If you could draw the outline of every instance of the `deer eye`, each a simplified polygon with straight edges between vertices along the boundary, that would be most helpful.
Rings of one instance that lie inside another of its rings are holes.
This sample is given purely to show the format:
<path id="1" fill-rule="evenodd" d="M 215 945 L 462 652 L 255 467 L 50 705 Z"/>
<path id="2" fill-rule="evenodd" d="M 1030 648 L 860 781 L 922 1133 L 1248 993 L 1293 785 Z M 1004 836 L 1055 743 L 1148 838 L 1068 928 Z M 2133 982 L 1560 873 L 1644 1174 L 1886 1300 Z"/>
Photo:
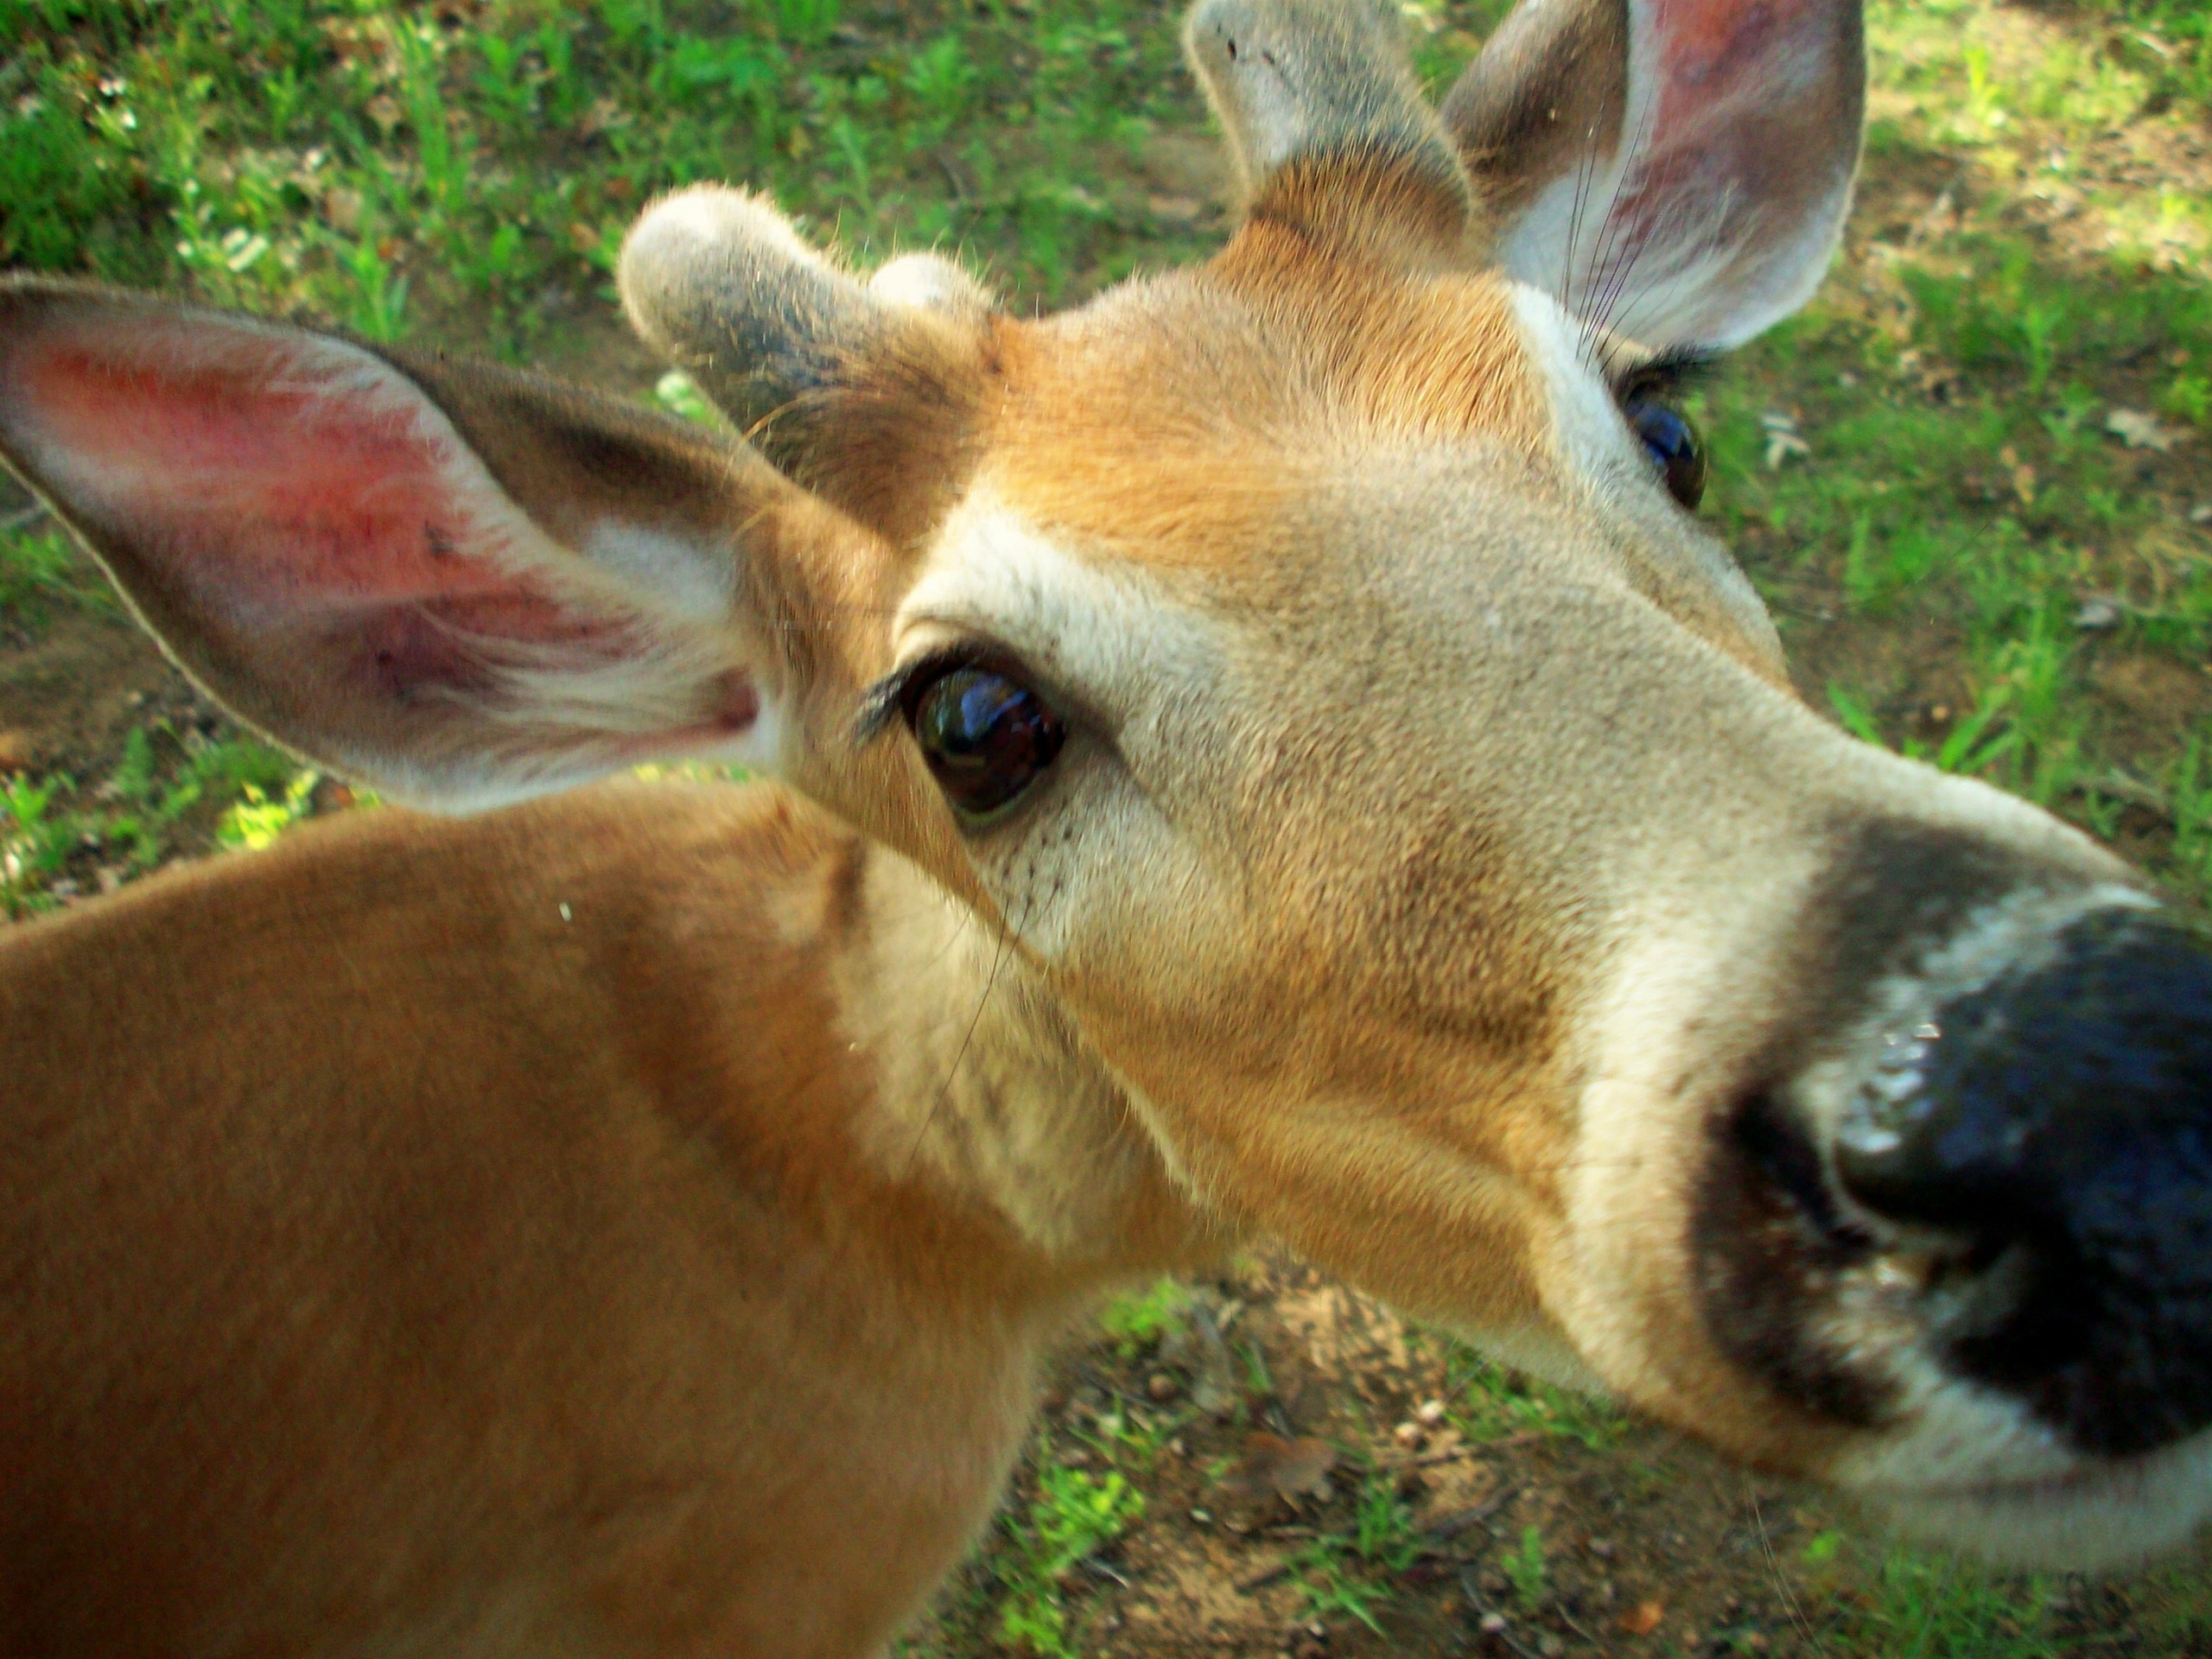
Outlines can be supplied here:
<path id="1" fill-rule="evenodd" d="M 1703 444 L 1694 424 L 1675 407 L 1656 397 L 1631 395 L 1624 402 L 1623 411 L 1669 493 L 1685 509 L 1694 510 L 1702 499 L 1707 468 Z"/>
<path id="2" fill-rule="evenodd" d="M 974 825 L 992 820 L 1015 804 L 1053 762 L 1066 739 L 1065 723 L 1032 688 L 985 664 L 954 664 L 938 674 L 920 676 L 906 688 L 903 700 L 906 716 L 933 776 L 957 813 Z"/>

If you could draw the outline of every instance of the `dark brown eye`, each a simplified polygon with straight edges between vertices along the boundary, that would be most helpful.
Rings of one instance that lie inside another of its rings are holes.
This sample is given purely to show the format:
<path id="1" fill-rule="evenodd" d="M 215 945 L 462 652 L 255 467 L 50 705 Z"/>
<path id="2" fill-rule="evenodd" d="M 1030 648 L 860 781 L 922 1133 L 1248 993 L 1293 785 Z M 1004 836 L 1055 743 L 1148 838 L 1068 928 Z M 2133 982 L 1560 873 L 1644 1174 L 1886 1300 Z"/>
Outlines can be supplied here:
<path id="1" fill-rule="evenodd" d="M 907 718 L 931 772 L 956 810 L 971 821 L 986 820 L 1014 805 L 1053 761 L 1065 741 L 1065 724 L 1032 689 L 986 665 L 957 666 L 910 687 L 904 700 Z"/>
<path id="2" fill-rule="evenodd" d="M 1656 398 L 1631 396 L 1624 402 L 1624 415 L 1641 442 L 1669 493 L 1687 510 L 1695 510 L 1703 497 L 1707 472 L 1704 448 L 1695 427 L 1688 417 L 1669 404 Z"/>

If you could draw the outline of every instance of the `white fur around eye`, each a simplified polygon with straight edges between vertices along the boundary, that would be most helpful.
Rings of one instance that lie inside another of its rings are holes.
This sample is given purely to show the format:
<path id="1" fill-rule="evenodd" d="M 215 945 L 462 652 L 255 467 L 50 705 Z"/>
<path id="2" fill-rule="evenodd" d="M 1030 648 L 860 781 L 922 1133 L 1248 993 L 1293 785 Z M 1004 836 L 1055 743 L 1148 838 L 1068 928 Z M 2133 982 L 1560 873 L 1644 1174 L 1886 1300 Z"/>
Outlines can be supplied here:
<path id="1" fill-rule="evenodd" d="M 1593 364 L 1584 328 L 1547 291 L 1517 282 L 1512 288 L 1513 305 L 1529 356 L 1541 373 L 1553 415 L 1555 442 L 1576 472 L 1586 476 L 1646 484 L 1650 478 L 1651 468 L 1641 446 L 1624 421 L 1610 386 Z"/>

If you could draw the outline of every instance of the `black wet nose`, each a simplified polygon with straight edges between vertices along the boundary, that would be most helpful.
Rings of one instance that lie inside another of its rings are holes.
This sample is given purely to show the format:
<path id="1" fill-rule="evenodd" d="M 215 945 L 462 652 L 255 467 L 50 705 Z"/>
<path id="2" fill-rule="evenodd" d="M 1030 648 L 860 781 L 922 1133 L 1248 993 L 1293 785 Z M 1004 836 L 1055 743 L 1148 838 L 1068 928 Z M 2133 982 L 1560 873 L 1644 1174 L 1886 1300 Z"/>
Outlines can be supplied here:
<path id="1" fill-rule="evenodd" d="M 1847 1190 L 1872 1211 L 1930 1235 L 1930 1302 L 1957 1370 L 2014 1395 L 2081 1448 L 2111 1454 L 2149 1450 L 2212 1423 L 2212 957 L 2199 937 L 2148 912 L 2100 912 L 2068 927 L 2043 965 L 2005 976 L 1942 1008 L 1926 1027 L 1904 1034 L 1838 1129 L 1837 1171 Z"/>

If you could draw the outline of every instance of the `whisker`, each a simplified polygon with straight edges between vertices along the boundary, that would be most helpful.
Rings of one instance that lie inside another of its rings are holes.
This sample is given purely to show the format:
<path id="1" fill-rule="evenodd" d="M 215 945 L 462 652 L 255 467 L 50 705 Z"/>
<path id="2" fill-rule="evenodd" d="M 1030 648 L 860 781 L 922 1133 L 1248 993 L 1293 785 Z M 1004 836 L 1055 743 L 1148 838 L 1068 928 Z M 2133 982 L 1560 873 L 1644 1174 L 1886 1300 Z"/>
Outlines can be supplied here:
<path id="1" fill-rule="evenodd" d="M 1770 1531 L 1764 1520 L 1763 1507 L 1755 1485 L 1747 1477 L 1745 1486 L 1759 1539 L 1760 1547 L 1770 1576 L 1786 1615 L 1805 1641 L 1810 1643 L 1816 1653 L 1825 1654 L 1825 1647 L 1818 1633 L 1812 1628 L 1782 1572 L 1773 1549 Z"/>
<path id="2" fill-rule="evenodd" d="M 1599 269 L 1592 272 L 1597 290 L 1586 320 L 1587 339 L 1593 340 L 1605 328 L 1608 315 L 1643 248 L 1642 239 L 1619 226 L 1622 196 L 1639 168 L 1637 162 L 1651 135 L 1659 101 L 1656 92 L 1645 100 L 1632 134 L 1625 134 L 1618 152 L 1620 168 L 1601 227 L 1601 240 L 1596 253 Z M 1616 235 L 1624 239 L 1616 244 Z"/>
<path id="3" fill-rule="evenodd" d="M 1577 247 L 1598 161 L 1599 125 L 1594 118 L 1586 135 L 1586 145 L 1575 174 L 1575 188 L 1563 254 L 1560 292 L 1561 307 L 1571 317 L 1573 314 L 1573 298 Z"/>
<path id="4" fill-rule="evenodd" d="M 959 1071 L 969 1049 L 995 990 L 1011 944 L 1017 933 L 1020 924 L 1007 924 L 1001 926 L 997 947 L 983 989 L 938 1091 L 917 1134 L 900 1178 L 902 1182 L 911 1178 L 923 1145 L 954 1088 Z M 1025 906 L 1023 924 L 1028 912 Z"/>

